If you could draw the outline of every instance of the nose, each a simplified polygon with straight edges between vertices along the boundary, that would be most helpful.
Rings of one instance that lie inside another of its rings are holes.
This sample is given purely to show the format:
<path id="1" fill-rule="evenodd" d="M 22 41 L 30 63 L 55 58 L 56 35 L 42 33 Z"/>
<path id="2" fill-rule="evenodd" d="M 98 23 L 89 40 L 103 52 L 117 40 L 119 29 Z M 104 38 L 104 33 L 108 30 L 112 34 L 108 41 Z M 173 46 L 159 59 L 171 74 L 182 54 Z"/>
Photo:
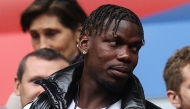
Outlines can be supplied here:
<path id="1" fill-rule="evenodd" d="M 117 55 L 117 59 L 121 61 L 128 62 L 132 61 L 131 60 L 129 49 L 128 47 L 122 47 L 122 49 L 120 49 L 118 54 Z"/>
<path id="2" fill-rule="evenodd" d="M 47 38 L 43 37 L 41 37 L 40 40 L 39 48 L 41 49 L 42 48 L 50 48 L 50 45 Z"/>

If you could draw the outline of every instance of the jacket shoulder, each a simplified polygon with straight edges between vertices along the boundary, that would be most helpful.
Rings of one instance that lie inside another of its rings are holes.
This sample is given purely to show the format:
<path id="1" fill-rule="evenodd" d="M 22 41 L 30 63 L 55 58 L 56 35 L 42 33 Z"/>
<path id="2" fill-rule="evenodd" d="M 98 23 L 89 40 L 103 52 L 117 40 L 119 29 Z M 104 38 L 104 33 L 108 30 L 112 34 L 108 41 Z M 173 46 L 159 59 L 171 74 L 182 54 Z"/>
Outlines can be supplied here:
<path id="1" fill-rule="evenodd" d="M 159 107 L 147 100 L 145 100 L 146 108 L 147 109 L 162 109 Z"/>

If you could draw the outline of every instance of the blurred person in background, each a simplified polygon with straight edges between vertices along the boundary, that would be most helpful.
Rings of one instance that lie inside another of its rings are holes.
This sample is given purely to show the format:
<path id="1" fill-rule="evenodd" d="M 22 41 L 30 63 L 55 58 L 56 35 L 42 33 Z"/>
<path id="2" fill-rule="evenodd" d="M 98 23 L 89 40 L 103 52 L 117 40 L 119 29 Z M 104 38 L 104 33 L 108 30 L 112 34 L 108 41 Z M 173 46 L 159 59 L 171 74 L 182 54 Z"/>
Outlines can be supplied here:
<path id="1" fill-rule="evenodd" d="M 190 46 L 186 46 L 176 51 L 174 55 L 169 58 L 165 66 L 163 76 L 166 86 L 167 92 L 167 96 L 172 105 L 178 109 L 190 109 Z"/>
<path id="2" fill-rule="evenodd" d="M 52 49 L 46 48 L 44 48 L 30 53 L 25 56 L 21 61 L 18 68 L 17 75 L 15 78 L 15 89 L 14 94 L 11 95 L 11 99 L 9 100 L 8 101 L 5 107 L 7 108 L 5 109 L 20 109 L 26 105 L 26 104 L 34 99 L 42 92 L 45 90 L 41 87 L 41 86 L 34 83 L 34 81 L 45 78 L 46 77 L 61 69 L 62 69 L 68 66 L 69 64 L 68 60 L 62 55 L 58 52 Z M 20 98 L 15 96 L 20 96 Z M 21 107 L 20 105 L 21 103 Z"/>
<path id="3" fill-rule="evenodd" d="M 87 16 L 84 11 L 77 2 L 76 0 L 34 0 L 22 13 L 21 15 L 20 22 L 22 29 L 25 32 L 29 32 L 31 37 L 32 45 L 34 49 L 34 50 L 38 50 L 42 48 L 51 48 L 61 53 L 69 62 L 70 63 L 74 63 L 82 60 L 83 58 L 82 54 L 79 51 L 77 47 L 78 39 L 82 26 L 84 23 Z M 12 104 L 11 101 L 15 102 L 18 101 L 14 99 L 19 99 L 14 93 L 10 95 L 10 97 L 8 103 Z"/>
<path id="4" fill-rule="evenodd" d="M 34 50 L 37 50 L 41 48 L 51 48 L 56 50 L 62 54 L 64 56 L 71 62 L 69 63 L 74 63 L 82 60 L 82 56 L 79 51 L 77 47 L 77 44 L 79 40 L 79 34 L 87 16 L 84 11 L 77 2 L 76 0 L 34 0 L 34 2 L 24 10 L 21 16 L 20 22 L 22 27 L 23 32 L 29 32 Z"/>
<path id="5" fill-rule="evenodd" d="M 24 32 L 29 32 L 31 37 L 32 43 L 34 50 L 38 50 L 42 48 L 51 48 L 61 53 L 70 63 L 74 63 L 82 60 L 83 58 L 77 47 L 78 40 L 81 29 L 84 22 L 87 17 L 86 13 L 84 11 L 77 2 L 76 0 L 35 0 L 22 12 L 20 20 L 20 23 Z M 19 97 L 17 97 L 14 93 L 10 95 L 10 98 L 8 102 L 12 104 L 11 101 L 16 102 Z M 13 99 L 15 100 L 11 100 L 11 98 Z"/>

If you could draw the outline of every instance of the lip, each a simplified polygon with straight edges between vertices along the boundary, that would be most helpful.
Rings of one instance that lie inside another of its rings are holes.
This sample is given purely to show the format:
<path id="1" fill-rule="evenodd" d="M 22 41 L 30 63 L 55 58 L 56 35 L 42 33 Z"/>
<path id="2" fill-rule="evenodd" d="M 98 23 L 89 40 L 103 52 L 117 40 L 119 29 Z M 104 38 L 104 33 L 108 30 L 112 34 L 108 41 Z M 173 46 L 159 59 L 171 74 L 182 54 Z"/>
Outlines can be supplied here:
<path id="1" fill-rule="evenodd" d="M 110 72 L 117 77 L 121 78 L 125 78 L 130 75 L 132 71 L 130 67 L 126 66 L 113 66 L 108 70 L 112 71 Z"/>

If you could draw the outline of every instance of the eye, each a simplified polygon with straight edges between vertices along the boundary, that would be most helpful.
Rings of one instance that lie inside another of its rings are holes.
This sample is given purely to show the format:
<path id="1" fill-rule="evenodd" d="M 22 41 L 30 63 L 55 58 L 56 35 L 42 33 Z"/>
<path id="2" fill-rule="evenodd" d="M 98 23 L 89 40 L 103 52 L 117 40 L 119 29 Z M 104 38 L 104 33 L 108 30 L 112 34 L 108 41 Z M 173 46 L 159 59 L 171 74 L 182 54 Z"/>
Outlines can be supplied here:
<path id="1" fill-rule="evenodd" d="M 33 83 L 37 80 L 39 79 L 31 79 L 31 80 L 29 81 Z"/>
<path id="2" fill-rule="evenodd" d="M 138 52 L 139 51 L 141 47 L 132 47 L 132 49 L 133 51 Z"/>
<path id="3" fill-rule="evenodd" d="M 33 40 L 34 39 L 38 39 L 40 37 L 38 33 L 36 32 L 30 32 L 30 34 Z"/>
<path id="4" fill-rule="evenodd" d="M 115 46 L 117 43 L 114 41 L 109 42 L 110 44 Z"/>
<path id="5" fill-rule="evenodd" d="M 55 36 L 58 32 L 54 30 L 49 30 L 45 32 L 45 35 L 49 37 L 51 37 Z"/>

